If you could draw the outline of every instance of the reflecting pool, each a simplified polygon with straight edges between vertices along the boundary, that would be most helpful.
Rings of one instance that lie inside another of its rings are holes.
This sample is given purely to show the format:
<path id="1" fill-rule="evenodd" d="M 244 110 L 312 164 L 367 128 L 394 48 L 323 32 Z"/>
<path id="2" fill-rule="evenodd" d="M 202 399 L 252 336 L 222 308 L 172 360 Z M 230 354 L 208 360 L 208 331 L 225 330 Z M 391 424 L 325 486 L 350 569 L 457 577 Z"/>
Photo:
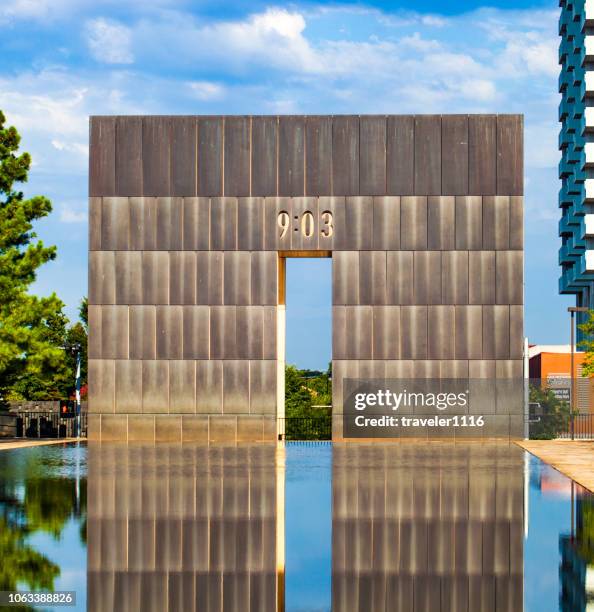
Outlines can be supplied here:
<path id="1" fill-rule="evenodd" d="M 0 590 L 76 590 L 78 610 L 289 611 L 293 612 L 394 610 L 413 611 L 579 611 L 591 606 L 594 562 L 594 500 L 568 479 L 513 444 L 372 444 L 288 443 L 282 446 L 180 446 L 68 445 L 1 451 Z"/>

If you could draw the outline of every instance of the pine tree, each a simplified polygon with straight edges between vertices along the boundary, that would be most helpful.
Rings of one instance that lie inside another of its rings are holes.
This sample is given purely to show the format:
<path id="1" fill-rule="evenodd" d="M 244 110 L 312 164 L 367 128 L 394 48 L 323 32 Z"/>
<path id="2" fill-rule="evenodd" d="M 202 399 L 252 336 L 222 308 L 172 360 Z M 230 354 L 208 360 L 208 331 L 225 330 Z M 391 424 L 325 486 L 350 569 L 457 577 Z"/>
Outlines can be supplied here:
<path id="1" fill-rule="evenodd" d="M 65 322 L 62 312 L 63 304 L 54 293 L 48 297 L 37 297 L 28 293 L 28 289 L 35 279 L 38 267 L 56 258 L 56 246 L 46 247 L 33 231 L 33 222 L 48 215 L 52 209 L 51 202 L 46 197 L 37 196 L 27 199 L 14 185 L 27 181 L 32 157 L 27 153 L 17 154 L 20 142 L 20 136 L 14 127 L 5 127 L 5 116 L 0 110 L 0 401 L 11 399 L 49 399 L 57 395 L 58 379 L 66 375 L 65 352 L 62 347 Z M 41 389 L 23 388 L 27 380 Z"/>

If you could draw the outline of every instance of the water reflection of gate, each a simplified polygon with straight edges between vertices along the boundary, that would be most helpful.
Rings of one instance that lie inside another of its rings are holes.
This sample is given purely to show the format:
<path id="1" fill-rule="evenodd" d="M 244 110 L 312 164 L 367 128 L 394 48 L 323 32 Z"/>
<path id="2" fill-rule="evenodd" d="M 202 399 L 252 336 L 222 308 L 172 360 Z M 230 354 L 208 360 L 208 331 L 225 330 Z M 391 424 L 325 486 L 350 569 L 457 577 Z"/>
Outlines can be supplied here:
<path id="1" fill-rule="evenodd" d="M 361 446 L 335 446 L 333 462 L 333 533 L 332 608 L 335 612 L 381 610 L 474 612 L 482 610 L 517 611 L 523 610 L 523 451 L 512 445 L 459 445 L 436 443 L 424 446 L 408 444 Z"/>
<path id="2" fill-rule="evenodd" d="M 277 538 L 277 528 L 282 530 L 282 512 L 277 511 L 276 446 L 212 447 L 91 445 L 89 449 L 88 578 L 88 611 L 136 610 L 162 612 L 170 610 L 197 611 L 274 611 L 282 594 L 283 547 Z"/>

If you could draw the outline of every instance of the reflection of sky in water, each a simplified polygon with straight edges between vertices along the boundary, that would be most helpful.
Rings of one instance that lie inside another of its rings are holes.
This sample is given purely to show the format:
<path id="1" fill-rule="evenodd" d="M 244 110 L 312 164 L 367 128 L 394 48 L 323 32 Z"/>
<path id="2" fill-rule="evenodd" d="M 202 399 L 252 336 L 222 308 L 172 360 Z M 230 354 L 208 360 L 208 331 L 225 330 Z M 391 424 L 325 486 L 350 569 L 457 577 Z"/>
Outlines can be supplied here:
<path id="1" fill-rule="evenodd" d="M 81 527 L 86 516 L 86 448 L 48 446 L 15 451 L 0 451 L 0 481 L 2 489 L 2 515 L 9 525 L 33 525 L 31 533 L 24 538 L 23 543 L 59 567 L 61 571 L 54 581 L 54 590 L 77 590 L 77 610 L 86 610 L 86 544 L 80 539 Z M 292 443 L 286 445 L 285 518 L 286 557 L 285 600 L 287 612 L 325 612 L 331 609 L 332 571 L 332 445 L 328 443 Z M 561 559 L 559 547 L 560 536 L 570 533 L 570 481 L 553 469 L 531 456 L 527 456 L 528 510 L 528 536 L 524 543 L 524 599 L 526 612 L 543 612 L 559 610 L 559 570 Z M 54 608 L 61 611 L 74 608 Z"/>
<path id="2" fill-rule="evenodd" d="M 316 612 L 329 611 L 331 607 L 331 558 L 332 554 L 331 509 L 332 492 L 331 487 L 332 465 L 332 447 L 330 443 L 287 443 L 286 448 L 286 495 L 285 514 L 286 544 L 286 577 L 285 594 L 286 612 Z"/>

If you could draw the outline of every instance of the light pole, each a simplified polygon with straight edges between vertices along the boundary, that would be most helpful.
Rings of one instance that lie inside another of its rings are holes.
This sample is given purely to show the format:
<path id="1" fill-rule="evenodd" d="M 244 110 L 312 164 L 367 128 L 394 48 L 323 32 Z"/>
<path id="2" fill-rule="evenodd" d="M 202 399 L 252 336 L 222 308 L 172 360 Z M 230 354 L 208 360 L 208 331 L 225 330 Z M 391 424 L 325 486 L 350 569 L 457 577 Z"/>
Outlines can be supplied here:
<path id="1" fill-rule="evenodd" d="M 574 320 L 576 312 L 588 312 L 590 308 L 584 307 L 568 307 L 568 311 L 570 314 L 570 326 L 571 324 L 570 333 L 570 377 L 571 385 L 570 408 L 570 423 L 571 439 L 574 440 L 574 421 L 575 399 L 575 388 L 574 365 L 575 341 L 575 324 Z"/>

